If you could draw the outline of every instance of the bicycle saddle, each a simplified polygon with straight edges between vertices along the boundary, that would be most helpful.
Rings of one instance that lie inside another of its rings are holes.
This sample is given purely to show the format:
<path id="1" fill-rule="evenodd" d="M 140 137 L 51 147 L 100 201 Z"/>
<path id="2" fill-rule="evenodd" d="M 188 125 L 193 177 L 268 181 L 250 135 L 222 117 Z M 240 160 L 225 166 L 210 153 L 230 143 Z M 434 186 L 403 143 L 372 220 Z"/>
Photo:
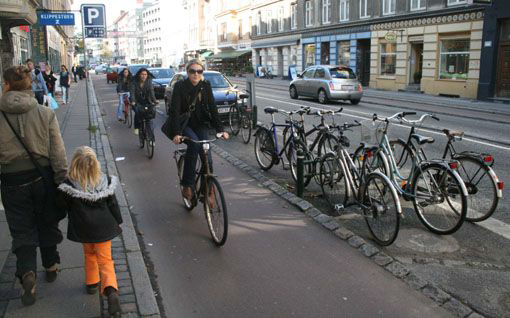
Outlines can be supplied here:
<path id="1" fill-rule="evenodd" d="M 449 137 L 463 137 L 464 133 L 463 131 L 455 130 L 443 129 L 442 131 Z"/>
<path id="2" fill-rule="evenodd" d="M 239 97 L 240 99 L 244 99 L 249 98 L 249 95 L 247 94 L 240 94 Z"/>
<path id="3" fill-rule="evenodd" d="M 265 113 L 269 114 L 278 113 L 278 109 L 277 109 L 273 107 L 266 107 L 264 110 Z"/>
<path id="4" fill-rule="evenodd" d="M 432 143 L 434 142 L 434 138 L 420 135 L 418 134 L 412 134 L 411 137 L 412 138 L 420 145 L 422 145 L 428 143 Z"/>
<path id="5" fill-rule="evenodd" d="M 296 110 L 295 113 L 299 115 L 302 115 L 307 113 L 307 110 L 301 109 L 300 110 Z"/>

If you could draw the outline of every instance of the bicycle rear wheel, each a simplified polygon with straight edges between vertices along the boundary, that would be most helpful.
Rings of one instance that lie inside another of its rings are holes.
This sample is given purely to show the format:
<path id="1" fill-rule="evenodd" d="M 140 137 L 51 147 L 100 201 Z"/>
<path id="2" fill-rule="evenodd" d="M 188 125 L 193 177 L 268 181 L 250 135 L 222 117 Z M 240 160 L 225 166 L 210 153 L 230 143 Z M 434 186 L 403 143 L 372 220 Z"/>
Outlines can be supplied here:
<path id="1" fill-rule="evenodd" d="M 240 113 L 239 108 L 236 106 L 238 105 L 234 105 L 230 107 L 229 112 L 229 126 L 232 134 L 236 136 L 238 135 L 240 128 Z"/>
<path id="2" fill-rule="evenodd" d="M 133 112 L 130 105 L 129 107 L 128 105 L 128 120 L 127 125 L 128 123 L 128 128 L 131 128 L 133 125 L 133 116 L 134 116 Z"/>
<path id="3" fill-rule="evenodd" d="M 207 224 L 213 241 L 215 245 L 220 246 L 224 245 L 227 239 L 228 231 L 228 224 L 227 207 L 223 192 L 219 183 L 214 177 L 210 176 L 205 178 L 204 193 L 204 208 L 206 215 Z"/>
<path id="4" fill-rule="evenodd" d="M 143 122 L 140 128 L 138 133 L 139 141 L 139 146 L 142 150 L 144 148 L 145 144 L 145 125 Z"/>
<path id="5" fill-rule="evenodd" d="M 366 161 L 365 167 L 367 174 L 371 172 L 378 171 L 387 176 L 390 174 L 390 170 L 384 156 L 386 156 L 380 151 L 369 151 L 363 146 L 359 146 L 356 150 L 353 155 L 352 159 L 355 165 L 359 172 L 361 172 L 363 167 L 363 161 L 367 160 Z"/>
<path id="6" fill-rule="evenodd" d="M 329 153 L 322 157 L 320 161 L 319 178 L 322 191 L 324 197 L 328 203 L 331 209 L 338 213 L 337 205 L 345 205 L 347 203 L 348 195 L 348 186 L 342 166 L 335 154 Z"/>
<path id="7" fill-rule="evenodd" d="M 418 217 L 425 227 L 427 227 L 433 233 L 442 235 L 451 234 L 458 230 L 461 226 L 465 219 L 467 211 L 467 196 L 464 195 L 461 185 L 462 180 L 458 180 L 451 170 L 439 164 L 432 164 L 419 169 L 414 178 L 412 184 L 413 204 Z"/>
<path id="8" fill-rule="evenodd" d="M 129 113 L 130 111 L 129 104 L 124 101 L 124 107 L 123 111 L 124 115 L 124 124 L 128 124 L 129 122 Z"/>
<path id="9" fill-rule="evenodd" d="M 273 165 L 275 161 L 275 146 L 274 141 L 270 132 L 264 128 L 258 130 L 255 137 L 254 147 L 255 155 L 257 162 L 262 170 L 269 170 Z"/>
<path id="10" fill-rule="evenodd" d="M 154 133 L 152 130 L 152 125 L 148 124 L 146 124 L 145 127 L 145 133 L 146 147 L 147 155 L 149 159 L 152 159 L 154 155 L 155 141 L 154 143 L 155 138 L 154 137 Z"/>
<path id="11" fill-rule="evenodd" d="M 364 216 L 369 230 L 373 237 L 374 241 L 380 245 L 385 246 L 392 244 L 395 240 L 398 234 L 400 218 L 397 207 L 399 199 L 395 191 L 391 191 L 393 186 L 389 180 L 379 173 L 370 173 L 363 187 L 363 192 L 362 200 Z"/>
<path id="12" fill-rule="evenodd" d="M 307 146 L 300 140 L 293 139 L 289 141 L 288 148 L 286 153 L 290 168 L 292 177 L 294 181 L 297 181 L 297 155 L 299 150 L 303 150 L 302 151 L 304 155 L 304 160 L 308 162 L 304 164 L 304 186 L 308 185 L 314 175 L 315 171 L 315 164 L 313 161 L 313 157 L 312 153 L 308 150 Z"/>
<path id="13" fill-rule="evenodd" d="M 407 144 L 401 140 L 390 140 L 390 146 L 394 156 L 400 175 L 406 179 L 408 179 L 413 169 L 414 151 L 410 148 L 408 144 Z"/>
<path id="14" fill-rule="evenodd" d="M 249 114 L 245 113 L 242 117 L 241 124 L 241 132 L 242 138 L 244 143 L 247 144 L 249 143 L 251 138 L 252 124 L 251 116 Z"/>

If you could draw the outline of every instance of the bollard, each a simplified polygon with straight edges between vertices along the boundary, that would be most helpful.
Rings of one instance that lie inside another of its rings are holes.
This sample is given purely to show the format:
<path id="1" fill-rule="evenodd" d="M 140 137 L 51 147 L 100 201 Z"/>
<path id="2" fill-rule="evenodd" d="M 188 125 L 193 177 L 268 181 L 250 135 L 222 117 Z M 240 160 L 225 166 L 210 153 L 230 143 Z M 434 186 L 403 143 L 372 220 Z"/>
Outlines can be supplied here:
<path id="1" fill-rule="evenodd" d="M 304 153 L 302 149 L 298 149 L 297 154 L 297 179 L 296 184 L 297 196 L 301 198 L 303 197 L 304 187 Z"/>
<path id="2" fill-rule="evenodd" d="M 258 115 L 257 110 L 257 105 L 253 105 L 252 108 L 252 128 L 257 128 L 257 116 L 258 118 L 257 113 Z"/>

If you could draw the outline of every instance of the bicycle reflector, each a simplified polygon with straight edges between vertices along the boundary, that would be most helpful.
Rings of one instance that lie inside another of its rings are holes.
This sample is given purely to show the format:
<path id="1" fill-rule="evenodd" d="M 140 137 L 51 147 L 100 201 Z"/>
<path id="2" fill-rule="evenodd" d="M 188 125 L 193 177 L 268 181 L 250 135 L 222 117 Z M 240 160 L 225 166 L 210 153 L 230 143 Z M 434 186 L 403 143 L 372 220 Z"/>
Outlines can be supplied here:
<path id="1" fill-rule="evenodd" d="M 367 151 L 366 154 L 367 157 L 369 158 L 373 157 L 373 152 L 371 151 Z"/>
<path id="2" fill-rule="evenodd" d="M 332 81 L 329 81 L 329 86 L 330 90 L 335 90 L 334 85 Z"/>
<path id="3" fill-rule="evenodd" d="M 494 159 L 492 155 L 484 155 L 483 160 L 485 163 L 489 163 L 493 162 Z"/>
<path id="4" fill-rule="evenodd" d="M 360 84 L 358 84 L 358 92 L 362 92 L 363 90 L 362 85 Z"/>
<path id="5" fill-rule="evenodd" d="M 456 170 L 458 167 L 458 162 L 450 162 L 449 165 L 451 169 Z"/>
<path id="6" fill-rule="evenodd" d="M 504 188 L 504 182 L 502 181 L 498 182 L 497 185 L 499 190 L 503 190 Z"/>

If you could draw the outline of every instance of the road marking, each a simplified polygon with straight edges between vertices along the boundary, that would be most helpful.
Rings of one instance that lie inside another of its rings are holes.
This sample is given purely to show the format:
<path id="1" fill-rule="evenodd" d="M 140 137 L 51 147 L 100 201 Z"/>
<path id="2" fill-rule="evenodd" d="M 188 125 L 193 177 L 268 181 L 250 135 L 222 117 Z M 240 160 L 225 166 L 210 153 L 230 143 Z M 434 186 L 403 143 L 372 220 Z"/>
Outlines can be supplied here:
<path id="1" fill-rule="evenodd" d="M 510 147 L 507 147 L 494 144 L 476 140 L 471 138 L 464 137 L 463 140 L 469 141 L 475 143 L 500 149 L 510 151 Z M 366 120 L 371 118 L 372 114 L 364 112 L 351 110 L 350 109 L 346 111 L 367 115 L 368 117 L 359 116 L 343 112 L 340 114 L 352 117 Z M 269 98 L 257 96 L 257 98 L 269 100 L 276 101 L 287 104 L 300 107 L 301 106 L 310 106 L 308 105 L 304 105 L 295 103 L 291 103 L 283 100 L 273 98 Z M 435 131 L 425 128 L 418 128 L 421 130 L 438 135 L 444 135 L 444 133 Z M 394 125 L 405 128 L 410 129 L 410 127 L 405 125 L 400 124 L 392 123 Z M 335 107 L 326 105 L 320 105 L 323 107 L 333 108 Z"/>

